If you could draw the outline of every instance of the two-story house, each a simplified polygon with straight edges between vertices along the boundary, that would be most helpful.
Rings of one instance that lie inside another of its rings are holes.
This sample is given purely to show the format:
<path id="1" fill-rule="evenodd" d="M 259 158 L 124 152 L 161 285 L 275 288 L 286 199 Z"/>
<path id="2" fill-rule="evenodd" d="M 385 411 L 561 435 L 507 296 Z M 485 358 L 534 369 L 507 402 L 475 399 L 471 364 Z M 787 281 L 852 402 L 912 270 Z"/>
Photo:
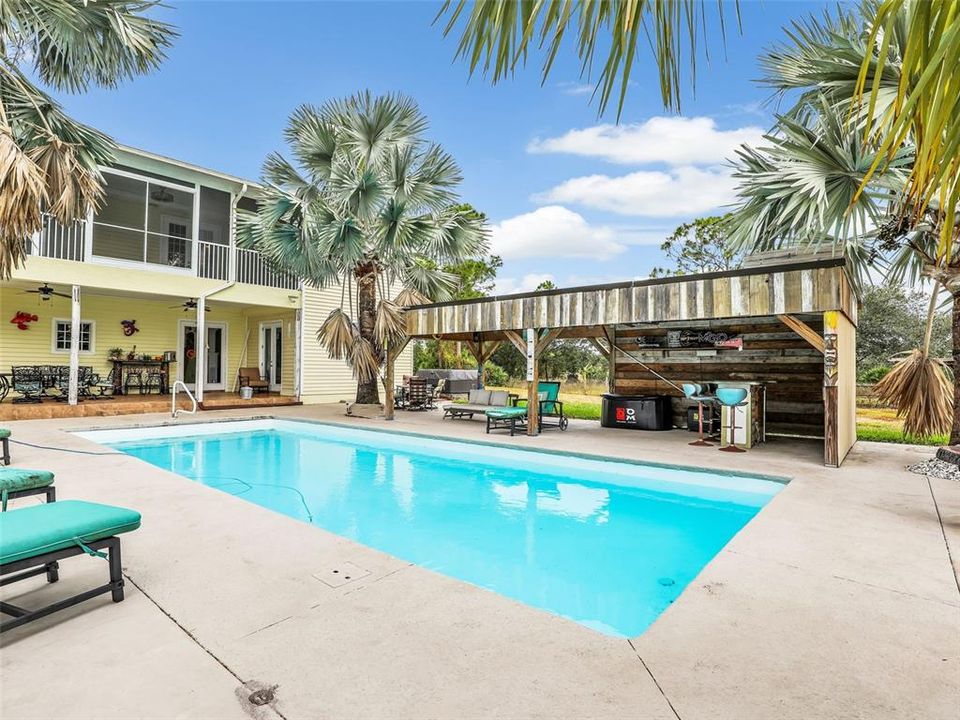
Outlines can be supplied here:
<path id="1" fill-rule="evenodd" d="M 122 147 L 111 166 L 103 168 L 106 192 L 100 207 L 84 220 L 65 227 L 47 216 L 42 231 L 30 240 L 27 260 L 0 289 L 0 372 L 8 373 L 13 366 L 68 365 L 90 366 L 104 378 L 113 368 L 107 353 L 116 348 L 157 357 L 171 351 L 170 384 L 180 379 L 202 400 L 205 393 L 237 391 L 238 368 L 258 367 L 272 392 L 308 403 L 352 400 L 356 387 L 350 368 L 342 361 L 330 359 L 316 341 L 316 330 L 340 299 L 340 289 L 317 290 L 269 267 L 257 251 L 236 247 L 237 215 L 256 210 L 257 183 L 134 148 Z M 79 343 L 72 349 L 70 331 L 74 315 L 79 314 Z M 413 361 L 409 350 L 398 362 L 398 372 L 408 371 Z"/>

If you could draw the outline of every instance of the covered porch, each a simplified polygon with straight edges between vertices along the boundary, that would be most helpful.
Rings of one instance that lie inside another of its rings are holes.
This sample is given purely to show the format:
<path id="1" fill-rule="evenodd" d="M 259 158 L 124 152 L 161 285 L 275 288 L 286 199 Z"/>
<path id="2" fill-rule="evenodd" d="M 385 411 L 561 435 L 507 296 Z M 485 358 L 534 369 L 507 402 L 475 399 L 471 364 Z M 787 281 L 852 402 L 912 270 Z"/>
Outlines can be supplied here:
<path id="1" fill-rule="evenodd" d="M 300 295 L 289 291 L 224 285 L 155 287 L 138 291 L 111 283 L 112 287 L 87 284 L 17 280 L 0 288 L 0 306 L 6 316 L 20 321 L 0 324 L 0 416 L 5 419 L 121 414 L 170 410 L 173 390 L 190 390 L 202 408 L 234 406 L 241 400 L 237 392 L 244 383 L 257 385 L 254 397 L 245 404 L 287 404 L 298 401 L 297 371 L 300 329 Z"/>
<path id="2" fill-rule="evenodd" d="M 684 381 L 758 388 L 760 413 L 750 419 L 757 438 L 780 436 L 813 440 L 822 446 L 824 465 L 838 467 L 855 442 L 855 357 L 857 300 L 841 258 L 723 272 L 546 291 L 412 307 L 407 312 L 408 339 L 437 339 L 466 342 L 481 366 L 501 343 L 510 342 L 527 358 L 526 396 L 528 409 L 527 435 L 538 434 L 539 357 L 558 339 L 588 339 L 608 362 L 610 393 L 670 398 L 671 427 L 685 428 L 689 401 L 680 389 Z M 387 414 L 392 415 L 393 371 L 387 362 Z M 624 442 L 637 442 L 661 435 L 636 432 L 622 434 Z"/>

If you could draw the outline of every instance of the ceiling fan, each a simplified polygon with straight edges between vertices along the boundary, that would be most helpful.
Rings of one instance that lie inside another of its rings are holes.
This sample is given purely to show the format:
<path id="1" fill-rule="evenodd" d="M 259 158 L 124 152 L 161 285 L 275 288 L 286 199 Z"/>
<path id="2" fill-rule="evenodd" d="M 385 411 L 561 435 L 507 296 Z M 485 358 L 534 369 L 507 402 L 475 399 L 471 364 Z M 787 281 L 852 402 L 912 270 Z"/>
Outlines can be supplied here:
<path id="1" fill-rule="evenodd" d="M 182 308 L 184 312 L 197 309 L 198 302 L 195 298 L 191 298 L 178 305 L 168 306 L 172 309 L 177 308 Z M 212 309 L 208 306 L 206 306 L 204 311 L 208 312 Z"/>
<path id="2" fill-rule="evenodd" d="M 50 286 L 46 283 L 35 290 L 26 290 L 23 292 L 34 294 L 38 294 L 41 301 L 49 301 L 52 296 L 62 297 L 64 298 L 71 299 L 71 295 L 57 292 Z"/>

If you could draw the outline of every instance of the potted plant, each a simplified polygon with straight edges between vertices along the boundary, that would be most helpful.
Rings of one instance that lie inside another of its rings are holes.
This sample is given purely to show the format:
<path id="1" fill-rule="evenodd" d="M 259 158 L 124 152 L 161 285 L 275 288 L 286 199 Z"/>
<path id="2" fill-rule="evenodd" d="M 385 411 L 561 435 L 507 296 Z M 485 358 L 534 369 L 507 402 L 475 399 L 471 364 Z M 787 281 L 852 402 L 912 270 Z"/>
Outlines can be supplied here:
<path id="1" fill-rule="evenodd" d="M 112 360 L 118 360 L 122 358 L 123 354 L 123 349 L 118 347 L 108 349 L 108 358 Z"/>

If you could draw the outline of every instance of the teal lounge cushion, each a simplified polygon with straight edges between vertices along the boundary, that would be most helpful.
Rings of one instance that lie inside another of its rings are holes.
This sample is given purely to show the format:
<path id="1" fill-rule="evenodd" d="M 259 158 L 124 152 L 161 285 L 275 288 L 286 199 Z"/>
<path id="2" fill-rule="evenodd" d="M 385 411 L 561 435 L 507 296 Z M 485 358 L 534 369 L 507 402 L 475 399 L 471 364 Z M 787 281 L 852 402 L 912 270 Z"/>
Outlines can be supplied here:
<path id="1" fill-rule="evenodd" d="M 124 508 L 76 500 L 66 500 L 57 502 L 31 506 L 0 513 L 0 565 L 108 537 L 137 529 L 142 521 L 140 513 Z"/>
<path id="2" fill-rule="evenodd" d="M 527 409 L 524 407 L 506 407 L 502 408 L 497 408 L 484 411 L 487 416 L 496 419 L 506 419 L 514 417 L 524 417 L 527 413 Z"/>
<path id="3" fill-rule="evenodd" d="M 54 475 L 51 471 L 20 468 L 0 467 L 0 491 L 12 492 L 49 486 L 54 482 Z"/>
<path id="4" fill-rule="evenodd" d="M 10 437 L 12 432 L 8 429 L 4 428 L 0 428 L 0 439 L 5 439 Z"/>

